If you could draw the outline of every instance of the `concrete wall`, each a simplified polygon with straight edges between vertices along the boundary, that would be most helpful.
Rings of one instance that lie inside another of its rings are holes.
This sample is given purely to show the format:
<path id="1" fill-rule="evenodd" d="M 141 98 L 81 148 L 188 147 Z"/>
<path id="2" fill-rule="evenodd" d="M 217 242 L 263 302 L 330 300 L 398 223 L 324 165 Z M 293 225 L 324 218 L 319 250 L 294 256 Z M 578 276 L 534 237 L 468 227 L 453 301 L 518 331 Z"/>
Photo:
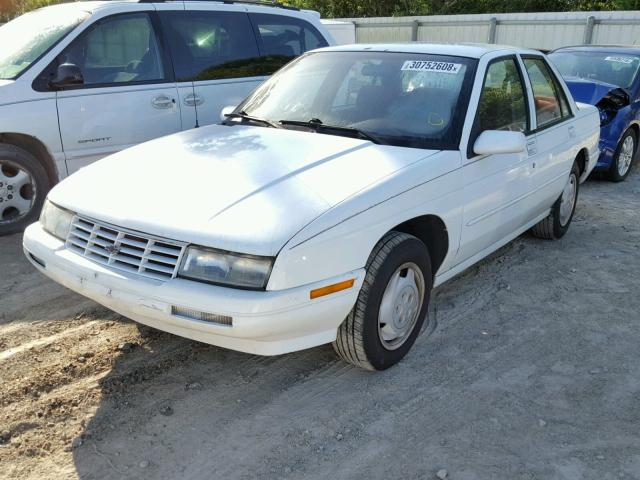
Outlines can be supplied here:
<path id="1" fill-rule="evenodd" d="M 354 22 L 356 29 L 356 39 L 358 43 L 365 43 L 421 41 L 430 42 L 482 42 L 508 44 L 539 49 L 551 49 L 566 45 L 588 43 L 640 44 L 640 11 L 604 12 L 517 13 L 511 14 L 485 14 L 438 16 L 343 19 L 338 20 Z"/>

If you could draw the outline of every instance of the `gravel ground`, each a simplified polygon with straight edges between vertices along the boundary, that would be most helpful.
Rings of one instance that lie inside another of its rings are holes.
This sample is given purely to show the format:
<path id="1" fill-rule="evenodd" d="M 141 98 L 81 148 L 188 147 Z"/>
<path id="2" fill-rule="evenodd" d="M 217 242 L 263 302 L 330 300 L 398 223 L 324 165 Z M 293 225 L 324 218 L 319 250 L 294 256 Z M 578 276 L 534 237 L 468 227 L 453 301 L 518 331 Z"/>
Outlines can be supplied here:
<path id="1" fill-rule="evenodd" d="M 0 478 L 97 478 L 392 479 L 640 479 L 640 208 L 640 172 L 634 172 L 624 185 L 591 180 L 583 187 L 574 226 L 561 242 L 546 242 L 523 236 L 434 292 L 430 315 L 433 333 L 421 335 L 409 356 L 400 365 L 381 373 L 364 372 L 338 361 L 329 346 L 273 358 L 251 356 L 193 342 L 139 326 L 51 282 L 35 271 L 22 256 L 20 235 L 0 239 Z"/>

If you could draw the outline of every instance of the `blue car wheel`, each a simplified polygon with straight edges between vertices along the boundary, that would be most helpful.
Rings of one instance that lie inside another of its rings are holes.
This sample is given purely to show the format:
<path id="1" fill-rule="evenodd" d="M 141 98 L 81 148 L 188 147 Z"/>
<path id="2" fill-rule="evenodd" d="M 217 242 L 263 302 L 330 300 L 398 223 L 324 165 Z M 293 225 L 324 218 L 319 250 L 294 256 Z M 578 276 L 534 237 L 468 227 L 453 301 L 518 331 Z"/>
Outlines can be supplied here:
<path id="1" fill-rule="evenodd" d="M 632 164 L 636 151 L 637 137 L 634 131 L 630 129 L 625 132 L 625 133 L 616 149 L 608 175 L 609 179 L 614 182 L 620 182 L 626 179 L 631 169 Z"/>

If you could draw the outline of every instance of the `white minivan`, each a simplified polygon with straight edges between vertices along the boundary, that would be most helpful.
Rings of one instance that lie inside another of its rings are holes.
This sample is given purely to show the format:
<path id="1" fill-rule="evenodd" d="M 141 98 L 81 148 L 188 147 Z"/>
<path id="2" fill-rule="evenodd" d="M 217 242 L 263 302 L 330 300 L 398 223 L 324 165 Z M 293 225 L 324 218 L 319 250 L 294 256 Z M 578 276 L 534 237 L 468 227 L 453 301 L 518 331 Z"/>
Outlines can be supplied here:
<path id="1" fill-rule="evenodd" d="M 44 8 L 22 16 L 0 27 L 0 235 L 19 231 L 36 220 L 47 192 L 58 181 L 92 162 L 130 146 L 168 134 L 218 122 L 223 106 L 239 104 L 257 85 L 287 62 L 306 51 L 334 43 L 315 12 L 298 10 L 275 3 L 243 1 L 142 1 L 81 1 Z"/>

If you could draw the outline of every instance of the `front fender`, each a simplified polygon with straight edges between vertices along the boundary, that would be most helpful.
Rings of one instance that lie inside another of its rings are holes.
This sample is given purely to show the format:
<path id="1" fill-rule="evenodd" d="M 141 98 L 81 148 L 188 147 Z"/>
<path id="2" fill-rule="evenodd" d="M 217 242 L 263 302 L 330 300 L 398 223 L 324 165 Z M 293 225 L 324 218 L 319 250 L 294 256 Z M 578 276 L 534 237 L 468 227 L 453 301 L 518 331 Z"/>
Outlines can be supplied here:
<path id="1" fill-rule="evenodd" d="M 363 268 L 376 243 L 389 231 L 408 220 L 425 215 L 435 215 L 445 223 L 449 237 L 448 251 L 440 270 L 445 271 L 459 246 L 462 212 L 460 200 L 463 183 L 462 171 L 459 167 L 461 160 L 459 152 L 447 151 L 428 158 L 410 168 L 328 211 L 309 225 L 288 242 L 277 257 L 267 289 L 280 290 L 308 284 Z"/>

